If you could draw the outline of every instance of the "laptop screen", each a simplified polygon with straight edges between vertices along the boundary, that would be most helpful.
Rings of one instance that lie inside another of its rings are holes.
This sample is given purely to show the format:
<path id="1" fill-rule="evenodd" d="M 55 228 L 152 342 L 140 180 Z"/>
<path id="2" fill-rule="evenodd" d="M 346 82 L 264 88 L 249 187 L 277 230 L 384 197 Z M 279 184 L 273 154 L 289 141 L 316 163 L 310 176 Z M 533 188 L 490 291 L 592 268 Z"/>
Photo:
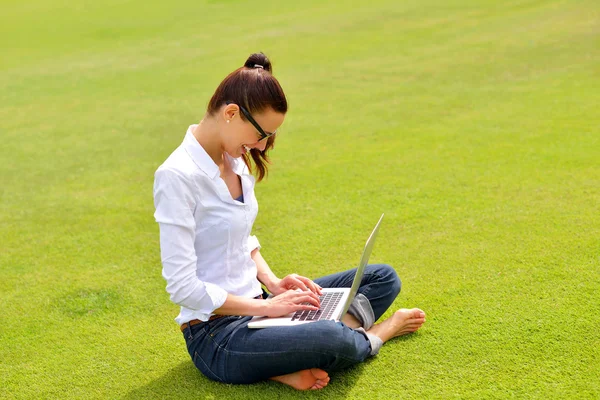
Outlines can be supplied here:
<path id="1" fill-rule="evenodd" d="M 380 225 L 385 214 L 382 214 L 379 220 L 368 239 L 365 245 L 361 259 L 359 264 L 357 270 L 351 289 L 350 293 L 347 299 L 342 313 L 340 318 L 344 316 L 348 310 L 360 286 L 362 278 L 365 268 L 368 263 L 369 258 L 372 250 L 374 246 L 374 243 L 378 233 Z"/>

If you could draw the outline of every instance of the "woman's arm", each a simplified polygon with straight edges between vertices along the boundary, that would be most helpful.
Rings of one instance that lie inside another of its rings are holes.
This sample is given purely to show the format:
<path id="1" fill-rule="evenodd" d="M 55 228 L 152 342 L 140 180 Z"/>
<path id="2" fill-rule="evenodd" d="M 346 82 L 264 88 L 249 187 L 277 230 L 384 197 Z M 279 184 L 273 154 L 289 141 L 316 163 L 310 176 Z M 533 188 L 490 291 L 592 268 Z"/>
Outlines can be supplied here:
<path id="1" fill-rule="evenodd" d="M 315 293 L 308 291 L 301 291 L 289 290 L 277 296 L 266 300 L 254 299 L 250 299 L 230 294 L 228 294 L 224 304 L 213 312 L 216 314 L 225 315 L 260 316 L 279 317 L 300 310 L 311 310 L 315 311 L 319 309 L 318 297 Z"/>
<path id="2" fill-rule="evenodd" d="M 266 286 L 269 291 L 276 296 L 267 300 L 257 299 L 252 299 L 228 294 L 226 299 L 222 306 L 214 310 L 213 313 L 221 315 L 259 316 L 278 317 L 300 310 L 318 310 L 320 304 L 318 295 L 314 292 L 306 288 L 300 289 L 299 286 L 292 288 L 285 284 L 286 280 L 290 281 L 292 274 L 283 279 L 279 279 L 272 271 L 260 253 L 259 248 L 255 248 L 250 254 L 257 267 L 257 279 Z M 301 284 L 303 283 L 296 278 L 297 282 Z M 301 290 L 289 290 L 291 289 L 299 289 Z"/>
<path id="3" fill-rule="evenodd" d="M 155 174 L 154 193 L 154 200 L 156 209 L 155 216 L 160 228 L 160 237 L 161 259 L 163 266 L 162 274 L 167 283 L 167 290 L 172 301 L 177 304 L 193 310 L 197 310 L 205 314 L 209 314 L 225 302 L 227 295 L 226 291 L 214 284 L 199 280 L 196 274 L 196 255 L 194 246 L 196 222 L 193 213 L 195 202 L 192 186 L 184 176 L 176 171 L 159 168 Z"/>
<path id="4" fill-rule="evenodd" d="M 278 290 L 278 286 L 281 281 L 271 270 L 267 263 L 262 256 L 258 248 L 256 248 L 251 252 L 251 256 L 257 267 L 257 279 L 263 284 L 264 284 L 268 291 L 275 295 L 279 294 Z"/>
<path id="5" fill-rule="evenodd" d="M 289 290 L 294 290 L 309 291 L 318 295 L 322 295 L 321 287 L 308 278 L 295 274 L 288 275 L 282 279 L 279 279 L 271 270 L 267 263 L 262 256 L 258 248 L 256 248 L 251 252 L 251 256 L 257 267 L 257 279 L 266 286 L 268 291 L 276 296 Z"/>

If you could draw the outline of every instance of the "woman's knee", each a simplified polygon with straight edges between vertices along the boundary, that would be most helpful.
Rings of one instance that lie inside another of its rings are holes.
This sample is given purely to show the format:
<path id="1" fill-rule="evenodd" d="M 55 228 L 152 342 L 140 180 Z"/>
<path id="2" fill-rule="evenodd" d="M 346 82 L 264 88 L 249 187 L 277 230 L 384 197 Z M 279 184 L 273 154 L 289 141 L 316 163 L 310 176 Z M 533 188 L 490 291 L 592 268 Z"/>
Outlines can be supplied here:
<path id="1" fill-rule="evenodd" d="M 353 363 L 358 363 L 364 361 L 370 353 L 370 343 L 361 333 L 357 332 L 341 323 L 332 321 L 324 321 L 316 325 L 321 325 L 319 328 L 319 339 L 320 337 L 319 353 L 327 355 L 331 364 L 333 364 L 327 367 L 336 369 L 340 364 Z"/>
<path id="2" fill-rule="evenodd" d="M 369 267 L 380 283 L 384 283 L 389 289 L 391 294 L 395 297 L 400 293 L 401 287 L 401 281 L 395 269 L 391 266 L 387 264 L 376 264 L 372 265 L 369 265 Z"/>

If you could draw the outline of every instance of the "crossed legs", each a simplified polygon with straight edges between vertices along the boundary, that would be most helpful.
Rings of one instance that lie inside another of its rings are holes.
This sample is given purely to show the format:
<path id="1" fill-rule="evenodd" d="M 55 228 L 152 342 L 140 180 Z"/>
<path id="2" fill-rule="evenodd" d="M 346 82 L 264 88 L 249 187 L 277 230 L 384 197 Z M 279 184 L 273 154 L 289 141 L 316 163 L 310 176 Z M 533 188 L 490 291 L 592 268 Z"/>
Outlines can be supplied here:
<path id="1" fill-rule="evenodd" d="M 389 318 L 379 324 L 375 324 L 367 333 L 372 334 L 380 338 L 384 343 L 393 338 L 415 332 L 422 326 L 425 321 L 425 313 L 421 310 L 417 308 L 411 309 L 401 309 L 397 311 Z M 321 369 L 313 368 L 295 372 L 290 374 L 272 377 L 271 380 L 286 384 L 299 390 L 316 389 L 321 389 L 327 385 L 330 379 L 328 373 Z M 360 326 L 360 324 L 354 317 L 350 316 L 346 320 L 350 325 L 356 325 Z"/>
<path id="2" fill-rule="evenodd" d="M 375 316 L 376 321 L 391 304 L 399 292 L 401 284 L 393 268 L 386 265 L 374 265 L 369 267 L 363 278 L 359 292 L 365 295 L 371 303 Z M 384 343 L 395 337 L 412 333 L 418 330 L 425 321 L 425 313 L 418 308 L 397 310 L 393 315 L 384 321 L 369 328 L 366 333 L 378 337 Z M 330 379 L 328 373 L 324 370 L 315 368 L 298 371 L 288 374 L 271 377 L 270 379 L 286 384 L 300 390 L 315 389 L 320 389 L 326 386 Z M 349 287 L 354 277 L 352 270 L 314 280 L 323 287 Z M 361 327 L 361 322 L 351 314 L 346 314 L 342 320 L 345 325 L 354 329 Z"/>

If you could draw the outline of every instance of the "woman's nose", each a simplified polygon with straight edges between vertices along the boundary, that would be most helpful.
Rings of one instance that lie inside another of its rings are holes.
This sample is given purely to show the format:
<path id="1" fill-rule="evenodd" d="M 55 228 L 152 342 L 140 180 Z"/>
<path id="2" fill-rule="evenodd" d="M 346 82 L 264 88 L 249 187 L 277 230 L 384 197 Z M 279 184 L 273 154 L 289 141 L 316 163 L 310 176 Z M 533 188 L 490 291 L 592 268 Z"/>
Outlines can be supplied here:
<path id="1" fill-rule="evenodd" d="M 262 140 L 256 143 L 255 147 L 254 145 L 253 147 L 259 149 L 261 152 L 265 150 L 267 144 L 267 140 L 265 139 L 266 140 Z"/>

